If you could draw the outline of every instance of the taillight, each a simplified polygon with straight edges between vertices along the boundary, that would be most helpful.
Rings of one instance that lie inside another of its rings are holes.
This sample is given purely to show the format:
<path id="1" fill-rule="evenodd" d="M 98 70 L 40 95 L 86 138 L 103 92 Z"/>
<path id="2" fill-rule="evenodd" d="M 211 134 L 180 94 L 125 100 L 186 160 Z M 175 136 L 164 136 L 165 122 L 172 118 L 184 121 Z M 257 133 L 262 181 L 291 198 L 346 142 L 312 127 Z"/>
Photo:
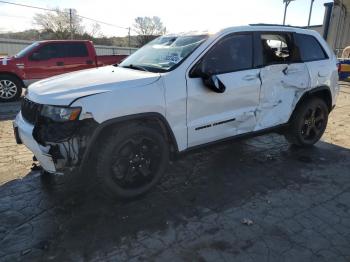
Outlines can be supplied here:
<path id="1" fill-rule="evenodd" d="M 341 64 L 339 63 L 337 63 L 338 72 L 341 72 Z"/>

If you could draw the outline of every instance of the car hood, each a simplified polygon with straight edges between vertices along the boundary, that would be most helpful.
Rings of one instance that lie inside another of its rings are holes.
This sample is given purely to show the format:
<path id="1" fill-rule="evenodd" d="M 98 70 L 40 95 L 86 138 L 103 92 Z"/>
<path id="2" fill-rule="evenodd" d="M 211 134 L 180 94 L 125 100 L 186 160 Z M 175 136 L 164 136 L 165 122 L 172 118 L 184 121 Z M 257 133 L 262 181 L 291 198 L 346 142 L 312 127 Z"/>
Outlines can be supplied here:
<path id="1" fill-rule="evenodd" d="M 27 98 L 37 103 L 55 105 L 68 105 L 78 98 L 92 95 L 100 93 L 110 92 L 118 88 L 124 88 L 142 86 L 148 85 L 156 81 L 160 78 L 160 74 L 113 66 L 104 67 L 89 69 L 48 78 L 37 82 L 29 86 L 27 96 Z"/>

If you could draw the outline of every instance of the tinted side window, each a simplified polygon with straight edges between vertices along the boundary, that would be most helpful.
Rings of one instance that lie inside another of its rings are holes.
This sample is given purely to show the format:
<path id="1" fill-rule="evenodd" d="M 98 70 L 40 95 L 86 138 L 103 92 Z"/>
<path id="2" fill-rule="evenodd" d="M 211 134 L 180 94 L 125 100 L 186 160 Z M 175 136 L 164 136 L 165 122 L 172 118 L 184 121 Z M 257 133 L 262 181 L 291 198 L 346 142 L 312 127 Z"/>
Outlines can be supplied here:
<path id="1" fill-rule="evenodd" d="M 304 61 L 311 61 L 320 60 L 328 58 L 326 54 L 320 44 L 315 37 L 309 35 L 301 34 L 296 34 L 295 39 L 300 51 L 301 59 Z"/>
<path id="2" fill-rule="evenodd" d="M 266 65 L 295 62 L 298 60 L 298 53 L 292 44 L 291 38 L 291 34 L 285 33 L 263 33 L 260 37 L 261 44 L 262 48 L 263 60 L 263 64 Z"/>
<path id="3" fill-rule="evenodd" d="M 52 44 L 47 44 L 42 47 L 38 50 L 37 49 L 36 53 L 39 53 L 40 59 L 45 60 L 51 59 L 54 58 L 59 58 L 64 57 L 64 53 L 61 45 L 56 43 L 50 43 Z"/>
<path id="4" fill-rule="evenodd" d="M 237 34 L 225 38 L 219 41 L 205 56 L 202 62 L 205 71 L 214 74 L 221 74 L 235 71 L 248 69 L 252 68 L 253 64 L 253 55 L 252 48 L 253 50 L 252 35 L 250 34 Z"/>
<path id="5" fill-rule="evenodd" d="M 88 51 L 86 45 L 83 43 L 66 43 L 65 45 L 64 43 L 65 55 L 67 57 L 87 57 L 88 55 Z"/>

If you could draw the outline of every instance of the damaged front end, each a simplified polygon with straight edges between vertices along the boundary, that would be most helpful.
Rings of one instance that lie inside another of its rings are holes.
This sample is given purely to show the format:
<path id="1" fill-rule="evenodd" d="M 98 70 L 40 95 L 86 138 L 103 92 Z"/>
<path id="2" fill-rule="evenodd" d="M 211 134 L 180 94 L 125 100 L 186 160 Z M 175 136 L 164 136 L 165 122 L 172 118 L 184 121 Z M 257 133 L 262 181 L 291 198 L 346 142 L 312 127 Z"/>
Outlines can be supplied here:
<path id="1" fill-rule="evenodd" d="M 35 104 L 37 105 L 33 131 L 32 135 L 35 141 L 41 146 L 46 149 L 46 154 L 51 157 L 55 167 L 55 173 L 61 173 L 71 172 L 80 166 L 91 137 L 98 124 L 92 117 L 80 121 L 79 118 L 81 111 L 81 107 L 68 107 L 44 105 Z M 22 103 L 22 114 L 24 118 L 28 120 L 26 116 L 25 107 Z"/>
<path id="2" fill-rule="evenodd" d="M 48 154 L 52 157 L 57 173 L 63 173 L 67 171 L 73 171 L 76 167 L 80 166 L 82 160 L 90 138 L 98 123 L 91 119 L 87 119 L 66 123 L 58 123 L 43 117 L 35 124 L 33 132 L 34 139 L 41 145 L 49 147 Z"/>

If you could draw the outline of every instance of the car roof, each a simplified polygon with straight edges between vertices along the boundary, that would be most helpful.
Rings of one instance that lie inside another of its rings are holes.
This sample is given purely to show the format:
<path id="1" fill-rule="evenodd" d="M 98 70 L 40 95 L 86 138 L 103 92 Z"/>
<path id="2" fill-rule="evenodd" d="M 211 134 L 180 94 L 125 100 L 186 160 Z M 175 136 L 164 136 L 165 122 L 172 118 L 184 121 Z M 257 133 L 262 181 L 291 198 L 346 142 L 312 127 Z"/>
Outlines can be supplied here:
<path id="1" fill-rule="evenodd" d="M 240 26 L 236 26 L 225 28 L 219 31 L 222 33 L 224 32 L 237 31 L 272 31 L 291 32 L 295 32 L 307 34 L 313 34 L 316 32 L 313 30 L 311 30 L 300 27 L 292 26 L 275 25 L 263 24 L 251 24 L 253 25 Z"/>
<path id="2" fill-rule="evenodd" d="M 74 40 L 69 39 L 65 40 L 46 40 L 36 41 L 39 43 L 72 43 L 91 42 L 90 40 Z"/>
<path id="3" fill-rule="evenodd" d="M 251 31 L 251 32 L 258 31 L 270 31 L 289 32 L 293 32 L 313 35 L 318 37 L 318 33 L 316 31 L 295 26 L 271 24 L 250 24 L 252 25 L 236 26 L 228 27 L 215 32 L 203 31 L 194 31 L 186 32 L 171 34 L 164 35 L 164 36 L 169 37 L 174 37 L 190 35 L 201 35 L 205 34 L 210 35 L 220 35 L 228 33 L 240 32 L 244 32 Z"/>

